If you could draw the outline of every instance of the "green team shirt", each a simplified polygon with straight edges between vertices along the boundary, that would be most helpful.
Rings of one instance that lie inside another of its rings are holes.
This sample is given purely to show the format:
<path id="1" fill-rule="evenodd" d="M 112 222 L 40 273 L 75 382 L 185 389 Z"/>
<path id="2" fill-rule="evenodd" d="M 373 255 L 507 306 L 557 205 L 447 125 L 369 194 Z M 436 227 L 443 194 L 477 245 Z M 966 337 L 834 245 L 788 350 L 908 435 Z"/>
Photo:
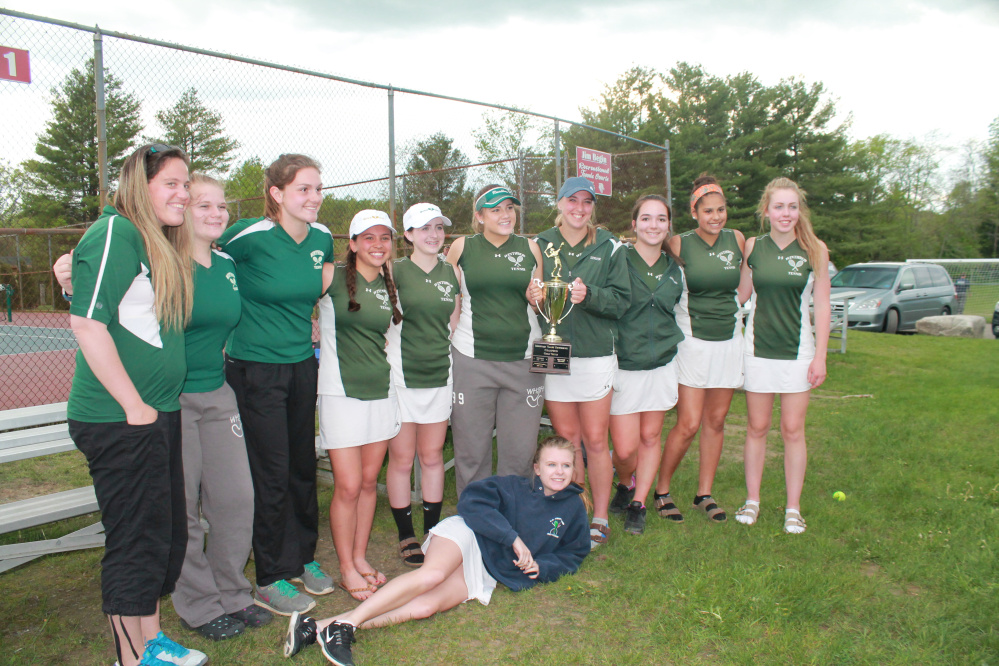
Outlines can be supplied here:
<path id="1" fill-rule="evenodd" d="M 223 347 L 240 318 L 241 310 L 241 300 L 237 285 L 235 264 L 229 256 L 215 250 L 211 254 L 211 267 L 206 267 L 194 261 L 194 301 L 191 319 L 185 331 L 185 341 L 187 365 L 187 377 L 183 389 L 183 393 L 203 393 L 213 391 L 221 387 L 225 381 Z"/>
<path id="2" fill-rule="evenodd" d="M 390 368 L 386 354 L 386 336 L 392 317 L 392 309 L 384 279 L 380 274 L 373 282 L 368 282 L 357 272 L 355 300 L 361 308 L 354 312 L 348 312 L 349 300 L 346 283 L 346 269 L 338 264 L 334 273 L 332 283 L 320 302 L 321 359 L 317 392 L 321 395 L 344 396 L 366 401 L 385 399 L 390 395 Z"/>
<path id="3" fill-rule="evenodd" d="M 388 335 L 388 354 L 394 384 L 407 388 L 434 388 L 446 386 L 451 383 L 450 330 L 449 322 L 454 309 L 459 287 L 454 268 L 441 258 L 428 274 L 408 257 L 396 261 L 392 267 L 403 321 L 390 327 Z"/>
<path id="4" fill-rule="evenodd" d="M 306 239 L 297 244 L 278 223 L 265 218 L 239 221 L 229 228 L 219 240 L 219 245 L 236 263 L 236 274 L 242 301 L 242 316 L 227 347 L 227 353 L 235 359 L 269 363 L 297 363 L 312 356 L 312 313 L 317 300 L 322 294 L 322 266 L 333 257 L 332 235 L 324 225 L 311 223 Z"/>
<path id="5" fill-rule="evenodd" d="M 572 357 L 600 357 L 614 354 L 618 328 L 618 319 L 627 310 L 630 300 L 630 281 L 627 256 L 624 244 L 606 230 L 597 228 L 594 243 L 587 245 L 584 240 L 571 249 L 557 227 L 540 232 L 536 238 L 543 255 L 544 279 L 551 279 L 554 268 L 554 259 L 546 254 L 561 246 L 559 253 L 563 266 L 561 280 L 571 283 L 578 277 L 586 286 L 587 292 L 583 301 L 575 306 L 557 327 L 557 334 L 572 344 Z"/>
<path id="6" fill-rule="evenodd" d="M 815 344 L 810 321 L 809 305 L 813 287 L 814 276 L 807 254 L 795 239 L 782 251 L 768 234 L 756 239 L 754 247 L 747 261 L 752 273 L 754 292 L 752 296 L 750 314 L 746 330 L 746 355 L 781 360 L 814 359 Z"/>
<path id="7" fill-rule="evenodd" d="M 452 339 L 453 346 L 464 356 L 494 361 L 513 361 L 527 358 L 530 352 L 531 341 L 542 336 L 536 316 L 527 301 L 526 291 L 537 265 L 528 240 L 512 234 L 498 249 L 481 234 L 465 237 L 464 248 L 457 264 L 462 270 L 462 302 L 459 322 Z"/>
<path id="8" fill-rule="evenodd" d="M 678 313 L 678 318 L 685 335 L 708 341 L 725 341 L 733 338 L 741 326 L 737 289 L 740 281 L 740 268 L 743 257 L 734 230 L 722 229 L 713 246 L 708 245 L 694 230 L 681 234 L 680 256 L 684 263 L 684 271 L 687 282 L 687 292 L 681 302 Z"/>
<path id="9" fill-rule="evenodd" d="M 186 373 L 183 331 L 162 329 L 154 311 L 155 297 L 150 275 L 149 262 L 141 236 L 131 221 L 120 215 L 112 206 L 105 206 L 101 216 L 85 233 L 73 254 L 72 278 L 74 293 L 70 314 L 95 320 L 106 325 L 126 372 L 145 403 L 161 412 L 180 410 L 179 397 Z M 78 351 L 67 411 L 68 419 L 96 423 L 126 421 L 124 410 L 94 375 L 82 352 Z"/>
<path id="10" fill-rule="evenodd" d="M 631 296 L 629 308 L 620 318 L 617 354 L 619 368 L 628 371 L 638 371 L 651 370 L 666 365 L 675 357 L 678 344 L 685 338 L 676 322 L 675 308 L 684 290 L 684 275 L 679 265 L 663 252 L 653 266 L 649 266 L 633 246 L 628 245 L 628 265 L 631 284 Z"/>

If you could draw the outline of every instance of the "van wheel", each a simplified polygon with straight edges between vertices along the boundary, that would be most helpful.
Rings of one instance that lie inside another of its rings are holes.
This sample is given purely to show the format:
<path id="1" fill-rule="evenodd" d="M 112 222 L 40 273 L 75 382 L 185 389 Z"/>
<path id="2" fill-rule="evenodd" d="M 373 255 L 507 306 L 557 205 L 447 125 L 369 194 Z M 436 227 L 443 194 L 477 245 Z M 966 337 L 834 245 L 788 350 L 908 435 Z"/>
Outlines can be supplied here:
<path id="1" fill-rule="evenodd" d="M 885 327 L 884 331 L 890 334 L 894 334 L 898 332 L 899 316 L 897 310 L 889 309 L 886 315 Z"/>
<path id="2" fill-rule="evenodd" d="M 941 315 L 944 316 L 949 316 L 951 313 L 949 306 L 944 306 L 942 309 Z"/>

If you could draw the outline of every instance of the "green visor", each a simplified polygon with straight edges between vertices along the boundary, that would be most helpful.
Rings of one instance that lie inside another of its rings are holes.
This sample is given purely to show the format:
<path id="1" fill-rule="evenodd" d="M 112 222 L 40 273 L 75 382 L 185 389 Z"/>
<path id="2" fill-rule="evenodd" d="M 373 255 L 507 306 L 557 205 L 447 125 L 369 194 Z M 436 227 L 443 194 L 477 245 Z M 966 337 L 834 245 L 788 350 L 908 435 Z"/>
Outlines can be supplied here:
<path id="1" fill-rule="evenodd" d="M 493 208 L 506 199 L 512 200 L 514 204 L 520 206 L 521 202 L 513 194 L 507 187 L 496 187 L 482 194 L 476 201 L 474 207 L 476 211 L 486 208 Z"/>

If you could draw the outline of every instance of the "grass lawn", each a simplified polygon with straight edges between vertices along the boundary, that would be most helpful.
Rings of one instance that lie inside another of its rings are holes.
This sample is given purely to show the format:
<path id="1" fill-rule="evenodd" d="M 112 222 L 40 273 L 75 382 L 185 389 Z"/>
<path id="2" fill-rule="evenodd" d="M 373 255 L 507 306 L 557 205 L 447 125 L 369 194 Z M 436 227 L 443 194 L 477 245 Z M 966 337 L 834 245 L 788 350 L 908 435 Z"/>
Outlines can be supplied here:
<path id="1" fill-rule="evenodd" d="M 579 574 L 520 594 L 498 589 L 489 607 L 470 603 L 432 619 L 384 629 L 359 632 L 354 652 L 358 664 L 428 664 L 543 663 L 554 664 L 879 663 L 999 663 L 999 478 L 996 447 L 999 418 L 999 350 L 995 341 L 851 333 L 847 355 L 830 354 L 828 382 L 813 395 L 808 425 L 810 459 L 802 506 L 809 530 L 800 537 L 782 534 L 783 475 L 779 432 L 772 432 L 759 523 L 748 528 L 730 518 L 744 498 L 742 454 L 746 402 L 737 393 L 728 425 L 729 436 L 715 485 L 715 496 L 731 520 L 716 526 L 688 508 L 696 488 L 697 454 L 695 445 L 673 480 L 673 490 L 688 520 L 679 526 L 650 515 L 648 530 L 639 538 L 623 533 L 621 518 L 611 518 L 611 542 L 586 559 Z M 106 624 L 100 614 L 99 549 L 50 556 L 0 576 L 0 664 L 112 664 L 114 660 Z M 288 663 L 280 654 L 285 620 L 234 640 L 215 645 L 182 629 L 168 599 L 163 602 L 164 627 L 175 639 L 209 653 L 213 664 L 326 664 L 319 650 L 311 647 Z M 84 484 L 80 454 L 73 453 L 0 468 L 0 501 L 9 501 L 43 483 L 47 491 Z M 369 559 L 391 575 L 401 573 L 387 500 L 381 497 Z M 316 616 L 330 615 L 354 603 L 338 591 L 319 600 Z M 336 571 L 328 527 L 323 526 L 318 559 Z M 50 538 L 87 522 L 81 519 L 45 529 Z M 444 513 L 454 512 L 453 484 Z M 329 489 L 320 494 L 321 507 L 329 504 Z M 837 490 L 847 493 L 844 503 L 832 499 Z M 13 537 L 37 538 L 36 531 Z"/>

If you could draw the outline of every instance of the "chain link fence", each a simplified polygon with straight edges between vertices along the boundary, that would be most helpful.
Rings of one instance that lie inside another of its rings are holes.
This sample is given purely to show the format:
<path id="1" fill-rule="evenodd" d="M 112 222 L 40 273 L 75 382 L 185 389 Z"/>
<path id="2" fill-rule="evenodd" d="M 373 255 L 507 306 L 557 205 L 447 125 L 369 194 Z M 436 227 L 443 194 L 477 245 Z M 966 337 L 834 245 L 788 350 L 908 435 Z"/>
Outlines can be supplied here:
<path id="1" fill-rule="evenodd" d="M 566 177 L 576 175 L 575 152 L 577 144 L 612 153 L 613 196 L 598 196 L 596 220 L 618 234 L 630 232 L 630 207 L 638 196 L 652 192 L 669 195 L 669 149 L 553 116 L 372 83 L 0 9 L 0 126 L 0 285 L 4 312 L 0 319 L 0 410 L 66 400 L 76 345 L 69 330 L 67 306 L 51 276 L 51 263 L 74 246 L 83 230 L 113 194 L 121 162 L 137 146 L 148 141 L 167 141 L 186 148 L 195 166 L 224 180 L 232 220 L 263 215 L 263 169 L 281 153 L 302 152 L 321 162 L 325 196 L 319 218 L 335 235 L 345 234 L 353 214 L 366 207 L 388 211 L 400 229 L 403 211 L 419 201 L 436 202 L 454 223 L 453 234 L 470 232 L 473 193 L 485 184 L 497 182 L 511 186 L 523 203 L 521 233 L 534 234 L 554 224 L 556 191 Z M 18 61 L 15 49 L 30 55 L 30 82 L 10 80 L 9 64 Z M 335 242 L 339 253 L 347 249 L 342 237 Z"/>

